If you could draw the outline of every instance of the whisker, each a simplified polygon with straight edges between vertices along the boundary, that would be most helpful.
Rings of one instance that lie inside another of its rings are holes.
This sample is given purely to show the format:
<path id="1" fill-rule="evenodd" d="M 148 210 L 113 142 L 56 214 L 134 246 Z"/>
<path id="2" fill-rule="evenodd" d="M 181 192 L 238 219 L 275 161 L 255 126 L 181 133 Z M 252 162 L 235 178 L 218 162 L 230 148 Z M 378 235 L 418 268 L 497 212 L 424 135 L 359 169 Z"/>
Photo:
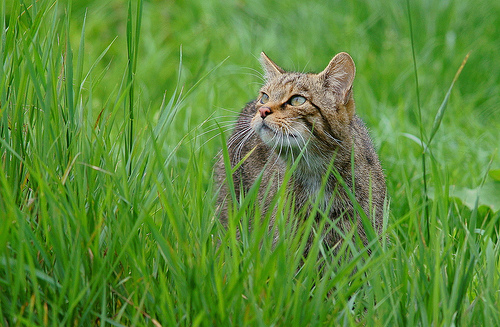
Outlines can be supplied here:
<path id="1" fill-rule="evenodd" d="M 213 122 L 209 125 L 204 127 L 205 131 L 207 129 L 209 130 L 218 129 L 218 127 L 224 127 L 222 128 L 228 127 L 232 127 L 236 124 L 235 123 L 234 121 L 222 121 L 218 122 Z"/>
<path id="2" fill-rule="evenodd" d="M 255 116 L 253 114 L 245 113 L 242 112 L 237 115 L 228 115 L 215 117 L 214 119 L 216 119 L 220 117 L 227 117 L 235 120 L 236 122 L 239 118 L 243 117 L 251 119 Z"/>
<path id="3" fill-rule="evenodd" d="M 275 166 L 280 159 L 281 158 L 282 146 L 279 147 L 279 152 L 277 153 L 276 158 L 271 167 L 271 168 Z M 274 141 L 274 145 L 272 149 L 272 153 L 276 153 L 276 149 L 277 149 L 279 144 L 279 140 L 278 139 L 275 143 Z M 276 131 L 275 134 L 272 139 L 271 141 L 275 139 L 276 138 L 280 139 L 280 136 Z"/>
<path id="4" fill-rule="evenodd" d="M 287 139 L 287 147 L 289 150 L 290 154 L 292 158 L 292 163 L 296 162 L 295 161 L 295 158 L 293 149 L 289 139 Z M 290 131 L 290 127 L 288 125 L 286 131 L 288 135 L 291 135 Z M 287 136 L 288 138 L 291 136 Z"/>
<path id="5" fill-rule="evenodd" d="M 327 132 L 326 131 L 324 132 L 326 136 L 339 146 L 345 150 L 347 149 L 342 145 L 342 141 L 334 137 Z"/>
<path id="6" fill-rule="evenodd" d="M 234 134 L 228 139 L 227 144 L 228 149 L 232 149 L 236 141 L 236 149 L 240 144 L 240 143 L 244 141 L 247 136 L 253 134 L 253 130 L 249 127 L 248 128 L 241 130 Z"/>
<path id="7" fill-rule="evenodd" d="M 257 77 L 259 79 L 264 83 L 266 81 L 265 78 L 264 74 L 260 71 L 250 67 L 244 67 L 243 69 L 249 70 L 252 72 L 245 72 L 245 74 L 246 74 Z"/>
<path id="8" fill-rule="evenodd" d="M 233 118 L 237 118 L 240 116 L 253 118 L 253 114 L 251 114 L 243 112 L 242 111 L 241 109 L 230 109 L 222 107 L 214 107 L 218 110 L 219 110 L 232 113 L 234 114 Z"/>
<path id="9" fill-rule="evenodd" d="M 202 137 L 215 131 L 219 131 L 219 132 L 209 138 L 202 143 L 202 146 L 206 144 L 212 140 L 213 139 L 221 135 L 222 133 L 227 134 L 228 131 L 231 130 L 232 125 L 229 125 L 225 126 L 219 126 L 204 132 L 200 134 L 196 135 L 192 138 L 189 140 L 192 141 L 197 139 L 201 139 Z"/>
<path id="10" fill-rule="evenodd" d="M 215 131 L 222 130 L 224 133 L 230 130 L 234 127 L 234 124 L 232 123 L 226 123 L 222 124 L 214 124 L 206 128 L 209 128 L 205 130 L 204 130 L 202 134 L 198 135 L 201 136 L 202 136 L 210 133 Z"/>
<path id="11" fill-rule="evenodd" d="M 237 161 L 241 160 L 241 152 L 245 144 L 248 140 L 254 133 L 253 129 L 249 128 L 239 133 L 239 137 L 242 136 L 244 136 L 243 137 L 237 145 L 236 144 L 235 154 Z M 229 144 L 228 147 L 229 149 Z"/>
<path id="12" fill-rule="evenodd" d="M 290 126 L 290 129 L 294 132 L 293 134 L 299 136 L 302 142 L 302 144 L 301 145 L 298 141 L 299 152 L 304 152 L 304 156 L 303 157 L 308 167 L 311 168 L 309 161 L 308 143 L 302 135 L 299 130 L 298 130 L 292 126 Z"/>
<path id="13" fill-rule="evenodd" d="M 198 152 L 203 146 L 204 146 L 212 140 L 221 135 L 221 133 L 216 133 L 216 134 L 203 142 L 197 149 Z M 203 135 L 208 133 L 202 133 L 204 134 L 200 134 L 198 137 Z M 230 129 L 228 128 L 227 130 L 223 131 L 225 133 Z"/>

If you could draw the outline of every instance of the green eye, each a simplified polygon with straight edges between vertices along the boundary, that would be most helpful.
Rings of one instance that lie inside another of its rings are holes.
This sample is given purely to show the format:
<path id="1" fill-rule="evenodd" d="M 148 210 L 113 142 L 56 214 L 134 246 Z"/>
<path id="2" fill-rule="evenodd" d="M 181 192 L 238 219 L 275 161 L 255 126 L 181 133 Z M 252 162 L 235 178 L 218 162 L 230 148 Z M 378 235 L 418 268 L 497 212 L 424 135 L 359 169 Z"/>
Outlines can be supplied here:
<path id="1" fill-rule="evenodd" d="M 295 95 L 291 97 L 289 101 L 290 105 L 295 106 L 299 106 L 305 103 L 306 99 L 305 97 L 299 95 Z"/>
<path id="2" fill-rule="evenodd" d="M 262 93 L 261 100 L 260 98 L 260 103 L 263 104 L 267 103 L 269 101 L 269 97 L 266 93 Z"/>

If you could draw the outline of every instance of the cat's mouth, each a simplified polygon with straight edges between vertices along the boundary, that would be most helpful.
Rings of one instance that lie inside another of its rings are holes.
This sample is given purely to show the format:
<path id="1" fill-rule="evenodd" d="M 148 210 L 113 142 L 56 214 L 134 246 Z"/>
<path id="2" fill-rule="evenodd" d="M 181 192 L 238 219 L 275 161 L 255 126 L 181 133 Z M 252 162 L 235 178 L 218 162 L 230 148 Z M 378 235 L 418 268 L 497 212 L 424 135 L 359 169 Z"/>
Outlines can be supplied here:
<path id="1" fill-rule="evenodd" d="M 280 132 L 276 130 L 276 129 L 272 127 L 263 120 L 262 121 L 259 127 L 257 128 L 260 129 L 260 132 L 268 133 L 272 133 L 275 134 Z"/>
<path id="2" fill-rule="evenodd" d="M 272 126 L 268 124 L 263 120 L 260 125 L 260 126 L 257 127 L 258 131 L 256 132 L 261 133 L 271 133 L 275 137 L 290 137 L 295 139 L 300 137 L 299 136 L 292 133 L 282 131 L 279 129 L 277 129 Z"/>

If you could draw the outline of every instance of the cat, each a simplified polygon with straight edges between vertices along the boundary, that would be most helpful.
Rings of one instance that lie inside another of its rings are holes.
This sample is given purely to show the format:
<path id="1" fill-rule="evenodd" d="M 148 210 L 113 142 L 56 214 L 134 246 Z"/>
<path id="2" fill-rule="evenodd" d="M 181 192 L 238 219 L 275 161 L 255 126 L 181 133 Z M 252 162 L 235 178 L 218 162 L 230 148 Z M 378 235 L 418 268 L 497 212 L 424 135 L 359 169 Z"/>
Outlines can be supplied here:
<path id="1" fill-rule="evenodd" d="M 282 183 L 286 172 L 297 159 L 297 164 L 286 187 L 289 194 L 294 198 L 295 212 L 299 212 L 306 207 L 308 213 L 324 185 L 323 198 L 319 200 L 320 209 L 327 210 L 328 217 L 344 234 L 351 230 L 354 220 L 357 227 L 357 233 L 363 242 L 367 244 L 367 236 L 360 218 L 345 186 L 354 194 L 356 201 L 370 220 L 375 231 L 380 234 L 382 230 L 386 185 L 384 174 L 365 124 L 356 114 L 352 86 L 355 75 L 355 65 L 350 55 L 344 52 L 337 54 L 320 74 L 290 72 L 286 71 L 273 62 L 266 54 L 261 52 L 261 63 L 264 70 L 265 82 L 255 100 L 247 104 L 238 117 L 234 131 L 226 143 L 232 168 L 240 164 L 232 176 L 236 195 L 246 194 L 262 173 L 258 197 L 264 213 L 275 208 L 269 208 L 272 198 Z M 228 221 L 228 209 L 231 204 L 223 158 L 221 154 L 215 168 L 215 180 L 219 188 L 218 205 L 221 221 L 225 226 Z M 335 250 L 342 242 L 344 237 L 331 229 L 323 235 L 323 243 Z M 310 236 L 306 246 L 306 254 L 313 240 Z M 276 213 L 273 213 L 270 222 L 272 228 Z M 331 163 L 336 174 L 331 172 Z M 319 216 L 311 218 L 319 220 Z"/>

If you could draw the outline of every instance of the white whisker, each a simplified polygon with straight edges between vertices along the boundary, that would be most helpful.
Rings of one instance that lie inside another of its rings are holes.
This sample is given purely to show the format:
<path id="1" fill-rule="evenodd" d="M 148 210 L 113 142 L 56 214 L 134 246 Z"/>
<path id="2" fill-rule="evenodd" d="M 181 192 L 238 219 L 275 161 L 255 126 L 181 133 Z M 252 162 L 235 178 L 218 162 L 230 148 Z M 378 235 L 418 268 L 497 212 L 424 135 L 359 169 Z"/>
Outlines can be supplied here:
<path id="1" fill-rule="evenodd" d="M 252 72 L 248 72 L 244 73 L 246 74 L 257 77 L 259 79 L 260 79 L 263 84 L 266 81 L 265 78 L 264 74 L 262 72 L 250 67 L 245 67 L 244 69 L 250 70 Z"/>

